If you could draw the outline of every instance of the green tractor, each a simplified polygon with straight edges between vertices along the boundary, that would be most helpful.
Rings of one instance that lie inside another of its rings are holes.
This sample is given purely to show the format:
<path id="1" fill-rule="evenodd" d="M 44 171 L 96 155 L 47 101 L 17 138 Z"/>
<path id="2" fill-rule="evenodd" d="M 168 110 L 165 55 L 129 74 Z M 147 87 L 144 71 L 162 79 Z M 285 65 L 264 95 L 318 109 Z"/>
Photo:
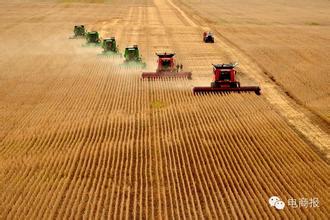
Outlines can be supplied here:
<path id="1" fill-rule="evenodd" d="M 105 55 L 120 55 L 119 52 L 119 51 L 116 41 L 115 37 L 110 37 L 112 38 L 107 38 L 103 39 L 102 43 L 103 53 Z"/>
<path id="2" fill-rule="evenodd" d="M 93 45 L 98 46 L 100 44 L 100 40 L 99 33 L 95 31 L 91 31 L 86 33 L 86 37 L 87 45 Z"/>
<path id="3" fill-rule="evenodd" d="M 86 33 L 84 25 L 75 25 L 74 28 L 74 37 L 81 37 L 85 36 Z"/>
<path id="4" fill-rule="evenodd" d="M 125 60 L 124 63 L 126 66 L 136 66 L 144 68 L 146 67 L 146 63 L 142 62 L 142 58 L 140 56 L 138 45 L 132 45 L 134 46 L 126 47 L 125 50 L 124 56 Z"/>

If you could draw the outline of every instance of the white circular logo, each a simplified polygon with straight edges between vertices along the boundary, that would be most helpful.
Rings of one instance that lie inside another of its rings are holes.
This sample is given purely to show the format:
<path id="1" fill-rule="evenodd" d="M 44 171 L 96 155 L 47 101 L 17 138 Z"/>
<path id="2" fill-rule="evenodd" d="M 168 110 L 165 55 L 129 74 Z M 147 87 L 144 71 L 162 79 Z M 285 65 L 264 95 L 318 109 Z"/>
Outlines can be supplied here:
<path id="1" fill-rule="evenodd" d="M 285 205 L 286 204 L 282 201 L 277 201 L 275 204 L 275 208 L 279 210 L 280 210 L 284 209 Z"/>
<path id="2" fill-rule="evenodd" d="M 275 206 L 275 203 L 281 200 L 280 199 L 280 198 L 276 196 L 271 196 L 273 197 L 270 197 L 269 202 L 270 206 L 273 206 L 271 207 Z"/>

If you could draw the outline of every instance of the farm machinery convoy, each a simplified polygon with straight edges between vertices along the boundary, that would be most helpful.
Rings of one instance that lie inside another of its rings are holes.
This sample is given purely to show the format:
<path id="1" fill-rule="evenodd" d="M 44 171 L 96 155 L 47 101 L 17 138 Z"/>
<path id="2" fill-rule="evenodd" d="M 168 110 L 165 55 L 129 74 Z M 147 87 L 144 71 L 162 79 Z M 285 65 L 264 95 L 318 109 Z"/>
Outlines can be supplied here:
<path id="1" fill-rule="evenodd" d="M 235 68 L 237 64 L 230 63 L 228 64 L 213 64 L 213 80 L 209 87 L 193 87 L 193 94 L 204 93 L 231 92 L 254 92 L 259 96 L 261 90 L 259 86 L 242 86 L 236 77 L 237 72 Z M 176 63 L 175 53 L 168 53 L 155 53 L 158 57 L 157 64 L 157 68 L 155 72 L 143 72 L 140 79 L 162 79 L 181 78 L 192 79 L 192 73 L 190 72 L 183 71 L 183 65 Z M 74 37 L 76 38 L 86 36 L 87 45 L 91 44 L 96 45 L 102 44 L 103 51 L 102 54 L 109 55 L 120 55 L 117 43 L 115 37 L 101 39 L 97 31 L 86 31 L 84 25 L 76 25 L 74 28 Z M 137 45 L 133 45 L 125 48 L 123 65 L 128 66 L 132 66 L 145 68 L 147 64 L 143 62 Z M 214 43 L 214 35 L 210 32 L 203 32 L 203 41 L 206 43 Z"/>

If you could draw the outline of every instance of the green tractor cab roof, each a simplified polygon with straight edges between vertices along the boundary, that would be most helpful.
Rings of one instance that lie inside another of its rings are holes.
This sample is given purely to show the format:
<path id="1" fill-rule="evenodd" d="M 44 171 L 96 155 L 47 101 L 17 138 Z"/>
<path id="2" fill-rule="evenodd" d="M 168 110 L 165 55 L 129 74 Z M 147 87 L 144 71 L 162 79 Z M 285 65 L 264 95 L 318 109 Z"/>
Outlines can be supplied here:
<path id="1" fill-rule="evenodd" d="M 89 31 L 88 34 L 98 34 L 98 32 L 96 31 Z"/>
<path id="2" fill-rule="evenodd" d="M 124 49 L 128 50 L 134 50 L 138 49 L 138 45 L 132 45 L 134 46 L 129 46 Z"/>
<path id="3" fill-rule="evenodd" d="M 103 42 L 108 42 L 115 41 L 115 38 L 113 37 L 109 38 L 107 38 L 103 39 Z"/>
<path id="4" fill-rule="evenodd" d="M 124 57 L 125 57 L 127 61 L 134 60 L 136 61 L 141 59 L 139 52 L 138 46 L 136 45 L 132 46 L 130 46 L 125 48 L 125 52 Z"/>

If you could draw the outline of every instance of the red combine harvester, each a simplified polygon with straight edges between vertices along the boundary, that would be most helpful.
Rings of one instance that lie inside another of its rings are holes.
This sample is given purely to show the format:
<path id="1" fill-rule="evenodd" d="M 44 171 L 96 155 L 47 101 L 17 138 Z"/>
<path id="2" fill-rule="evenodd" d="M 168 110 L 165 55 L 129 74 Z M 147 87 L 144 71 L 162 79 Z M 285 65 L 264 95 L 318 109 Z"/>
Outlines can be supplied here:
<path id="1" fill-rule="evenodd" d="M 156 72 L 143 72 L 141 78 L 144 79 L 148 79 L 169 78 L 186 78 L 191 79 L 192 77 L 192 73 L 190 72 L 183 72 L 182 70 L 183 66 L 178 64 L 176 64 L 174 56 L 175 56 L 175 53 L 168 53 L 164 52 L 166 53 L 155 53 L 158 57 L 158 66 Z"/>
<path id="2" fill-rule="evenodd" d="M 235 66 L 238 64 L 215 64 L 217 65 L 211 64 L 214 66 L 213 70 L 214 76 L 214 80 L 211 84 L 211 87 L 194 87 L 193 90 L 193 94 L 198 93 L 219 92 L 254 92 L 258 95 L 260 95 L 260 90 L 261 90 L 259 86 L 245 86 L 241 87 L 239 82 L 235 79 L 236 77 L 236 73 Z"/>
<path id="3" fill-rule="evenodd" d="M 206 43 L 214 43 L 214 37 L 212 33 L 210 32 L 204 32 L 203 35 L 203 41 Z"/>

